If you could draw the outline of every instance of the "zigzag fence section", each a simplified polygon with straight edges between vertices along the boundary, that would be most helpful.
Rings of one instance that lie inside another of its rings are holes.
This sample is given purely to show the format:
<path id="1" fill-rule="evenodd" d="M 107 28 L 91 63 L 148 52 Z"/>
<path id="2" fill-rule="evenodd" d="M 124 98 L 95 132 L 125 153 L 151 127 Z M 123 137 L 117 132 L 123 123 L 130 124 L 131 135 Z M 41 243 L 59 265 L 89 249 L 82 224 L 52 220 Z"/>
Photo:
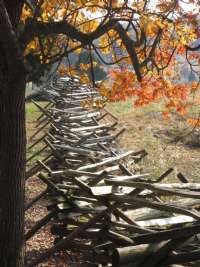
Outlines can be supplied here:
<path id="1" fill-rule="evenodd" d="M 78 266 L 91 267 L 104 266 L 139 267 L 186 266 L 190 262 L 194 262 L 200 259 L 200 253 L 198 236 L 200 229 L 200 184 L 191 183 L 179 172 L 176 183 L 170 184 L 164 181 L 174 169 L 169 169 L 159 177 L 153 177 L 148 173 L 135 173 L 133 168 L 128 167 L 138 163 L 148 153 L 144 150 L 140 151 L 121 151 L 117 149 L 115 143 L 125 129 L 119 129 L 117 119 L 105 109 L 92 108 L 87 109 L 82 106 L 80 102 L 92 97 L 95 101 L 100 98 L 97 91 L 80 83 L 77 78 L 67 77 L 55 78 L 46 86 L 45 91 L 50 98 L 45 107 L 33 101 L 40 112 L 36 122 L 36 128 L 28 148 L 29 151 L 39 145 L 40 149 L 26 160 L 34 163 L 26 174 L 27 180 L 35 174 L 48 188 L 27 204 L 26 209 L 32 207 L 39 199 L 47 197 L 51 203 L 48 207 L 49 213 L 25 234 L 26 240 L 32 238 L 36 232 L 51 221 L 51 231 L 55 238 L 55 245 L 27 266 L 31 267 L 36 266 L 56 252 L 63 250 L 78 252 L 81 256 L 81 262 Z M 37 161 L 38 156 L 43 159 Z"/>

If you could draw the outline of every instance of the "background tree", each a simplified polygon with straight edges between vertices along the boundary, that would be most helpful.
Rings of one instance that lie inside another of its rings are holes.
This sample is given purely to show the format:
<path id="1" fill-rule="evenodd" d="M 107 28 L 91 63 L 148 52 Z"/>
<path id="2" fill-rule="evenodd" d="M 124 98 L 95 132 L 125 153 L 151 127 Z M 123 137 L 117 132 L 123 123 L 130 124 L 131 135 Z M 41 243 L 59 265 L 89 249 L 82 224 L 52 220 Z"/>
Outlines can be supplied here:
<path id="1" fill-rule="evenodd" d="M 79 73 L 80 76 L 82 71 L 83 71 L 83 75 L 85 73 L 89 79 L 89 81 L 92 81 L 91 66 L 91 62 L 90 53 L 87 51 L 82 51 L 79 55 L 78 59 L 75 64 L 75 67 L 76 69 Z M 93 65 L 94 77 L 93 77 L 95 81 L 100 81 L 105 79 L 107 74 L 103 68 L 104 65 L 102 63 L 96 56 L 92 54 L 93 61 Z"/>
<path id="2" fill-rule="evenodd" d="M 198 87 L 198 82 L 187 84 L 178 83 L 180 66 L 178 59 L 184 58 L 183 62 L 187 62 L 192 72 L 197 72 L 197 67 L 200 62 L 199 53 L 199 30 L 198 23 L 199 4 L 198 0 L 183 1 L 179 0 L 156 1 L 150 0 L 142 1 L 113 0 L 109 1 L 103 0 L 8 0 L 0 0 L 0 51 L 1 55 L 0 64 L 0 120 L 1 124 L 0 135 L 0 267 L 23 266 L 23 258 L 24 185 L 25 147 L 25 86 L 27 81 L 39 79 L 46 69 L 56 62 L 62 63 L 62 57 L 69 58 L 70 53 L 78 52 L 82 49 L 87 50 L 90 56 L 88 66 L 82 66 L 86 71 L 90 70 L 93 85 L 95 85 L 93 54 L 105 65 L 115 65 L 121 62 L 126 68 L 117 69 L 111 73 L 114 81 L 111 91 L 104 82 L 99 88 L 100 92 L 110 100 L 124 99 L 132 94 L 137 96 L 136 105 L 142 105 L 163 97 L 167 99 L 167 109 L 174 109 L 183 114 L 186 108 L 185 101 L 190 90 L 196 91 Z M 69 65 L 60 65 L 60 73 L 77 73 L 75 67 L 71 66 L 69 61 Z"/>

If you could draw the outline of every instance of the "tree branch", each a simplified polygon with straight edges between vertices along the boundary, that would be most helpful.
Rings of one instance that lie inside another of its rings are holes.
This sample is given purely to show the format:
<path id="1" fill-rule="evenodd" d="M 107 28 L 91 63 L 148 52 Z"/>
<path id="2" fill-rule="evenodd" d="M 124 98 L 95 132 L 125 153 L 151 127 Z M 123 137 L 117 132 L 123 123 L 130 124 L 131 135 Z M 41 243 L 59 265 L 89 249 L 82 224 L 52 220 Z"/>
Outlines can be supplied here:
<path id="1" fill-rule="evenodd" d="M 142 80 L 142 76 L 140 70 L 140 64 L 138 59 L 137 54 L 135 50 L 135 41 L 134 41 L 129 37 L 124 29 L 120 23 L 117 23 L 115 29 L 118 33 L 123 43 L 126 48 L 127 51 L 130 56 L 132 63 L 134 69 L 137 77 L 138 81 L 141 81 Z"/>
<path id="2" fill-rule="evenodd" d="M 41 35 L 45 36 L 55 34 L 64 34 L 68 36 L 69 38 L 73 39 L 82 43 L 82 45 L 86 45 L 91 44 L 93 40 L 98 39 L 101 35 L 105 34 L 108 30 L 112 29 L 116 23 L 116 20 L 110 20 L 106 23 L 100 27 L 96 27 L 98 28 L 93 32 L 88 34 L 80 31 L 77 28 L 66 21 L 50 22 L 44 22 L 34 21 L 30 20 L 26 25 L 23 32 L 20 37 L 19 40 L 22 48 L 24 49 L 29 42 L 36 36 Z"/>
<path id="3" fill-rule="evenodd" d="M 19 39 L 21 45 L 23 50 L 29 42 L 36 36 L 42 35 L 46 36 L 54 34 L 65 34 L 70 38 L 74 40 L 78 41 L 83 45 L 81 46 L 91 45 L 93 41 L 106 33 L 112 29 L 116 31 L 119 35 L 127 51 L 131 58 L 133 67 L 139 82 L 143 79 L 140 70 L 140 65 L 135 48 L 136 46 L 140 46 L 143 41 L 143 36 L 138 42 L 131 39 L 126 32 L 122 25 L 120 24 L 119 19 L 111 19 L 104 24 L 99 26 L 94 32 L 90 33 L 84 33 L 77 29 L 77 28 L 66 21 L 52 22 L 46 22 L 48 23 L 35 21 L 32 20 L 27 23 L 23 32 Z"/>
<path id="4" fill-rule="evenodd" d="M 196 51 L 200 49 L 200 44 L 194 47 L 186 46 L 186 49 L 189 51 Z"/>

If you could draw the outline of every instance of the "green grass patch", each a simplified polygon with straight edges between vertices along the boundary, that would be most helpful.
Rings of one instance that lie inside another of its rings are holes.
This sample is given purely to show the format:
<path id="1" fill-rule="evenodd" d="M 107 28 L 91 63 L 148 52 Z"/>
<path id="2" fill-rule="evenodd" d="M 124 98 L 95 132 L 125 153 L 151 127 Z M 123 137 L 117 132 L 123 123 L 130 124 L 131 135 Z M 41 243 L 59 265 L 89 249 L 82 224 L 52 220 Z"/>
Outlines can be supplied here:
<path id="1" fill-rule="evenodd" d="M 117 116 L 129 114 L 134 112 L 135 115 L 139 115 L 146 114 L 153 112 L 162 112 L 164 109 L 164 103 L 162 102 L 155 103 L 151 103 L 145 106 L 141 107 L 135 107 L 134 104 L 134 98 L 131 98 L 125 101 L 107 103 L 106 107 L 113 115 Z"/>
<path id="2" fill-rule="evenodd" d="M 38 108 L 33 104 L 35 103 L 33 103 L 29 102 L 31 103 L 26 103 L 26 116 L 27 122 L 33 123 L 41 113 Z M 48 103 L 44 101 L 45 102 L 37 102 L 42 106 L 44 106 Z"/>
<path id="3" fill-rule="evenodd" d="M 42 131 L 42 132 L 35 136 L 33 140 L 30 139 L 33 134 L 37 131 L 36 125 L 37 123 L 37 119 L 41 114 L 41 113 L 38 108 L 33 104 L 35 103 L 26 103 L 26 120 L 27 140 L 27 148 L 33 143 L 34 142 L 43 135 L 45 130 Z M 40 151 L 45 144 L 44 142 L 39 142 L 39 143 L 29 150 L 27 149 L 27 160 L 29 158 L 36 153 Z M 27 163 L 27 167 L 31 167 L 36 161 L 37 160 L 42 160 L 48 153 L 49 152 L 45 149 L 43 152 L 32 159 Z M 42 106 L 44 106 L 48 103 L 46 102 L 40 102 L 38 103 Z"/>

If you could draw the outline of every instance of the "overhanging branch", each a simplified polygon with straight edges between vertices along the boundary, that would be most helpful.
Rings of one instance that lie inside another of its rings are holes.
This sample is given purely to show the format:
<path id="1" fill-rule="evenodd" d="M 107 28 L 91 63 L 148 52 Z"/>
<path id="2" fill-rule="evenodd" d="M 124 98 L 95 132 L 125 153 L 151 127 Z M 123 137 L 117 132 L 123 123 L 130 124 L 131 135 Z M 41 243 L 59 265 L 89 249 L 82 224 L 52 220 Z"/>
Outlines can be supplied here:
<path id="1" fill-rule="evenodd" d="M 194 47 L 186 46 L 186 49 L 189 51 L 196 51 L 200 49 L 200 44 Z"/>
<path id="2" fill-rule="evenodd" d="M 143 36 L 139 41 L 135 41 L 131 39 L 128 35 L 126 31 L 120 23 L 120 19 L 110 19 L 105 23 L 100 25 L 96 30 L 91 33 L 84 33 L 66 21 L 52 22 L 40 22 L 31 20 L 27 23 L 23 32 L 19 39 L 23 50 L 29 42 L 36 36 L 46 36 L 54 34 L 63 34 L 74 40 L 78 41 L 83 45 L 81 46 L 91 45 L 93 41 L 97 39 L 112 29 L 116 31 L 119 35 L 131 59 L 133 67 L 135 71 L 138 81 L 142 81 L 142 76 L 140 70 L 140 65 L 138 57 L 134 47 L 140 46 L 143 41 Z"/>
<path id="3" fill-rule="evenodd" d="M 43 35 L 43 36 L 47 36 L 53 34 L 62 34 L 66 35 L 70 38 L 75 40 L 81 42 L 84 46 L 92 43 L 93 40 L 97 39 L 104 34 L 109 30 L 113 28 L 116 22 L 115 20 L 110 20 L 106 23 L 100 27 L 96 27 L 98 28 L 93 32 L 88 34 L 80 31 L 77 28 L 66 21 L 50 22 L 42 22 L 34 21 L 30 20 L 26 25 L 23 32 L 20 37 L 19 40 L 22 48 L 24 49 L 29 42 L 36 36 Z"/>

